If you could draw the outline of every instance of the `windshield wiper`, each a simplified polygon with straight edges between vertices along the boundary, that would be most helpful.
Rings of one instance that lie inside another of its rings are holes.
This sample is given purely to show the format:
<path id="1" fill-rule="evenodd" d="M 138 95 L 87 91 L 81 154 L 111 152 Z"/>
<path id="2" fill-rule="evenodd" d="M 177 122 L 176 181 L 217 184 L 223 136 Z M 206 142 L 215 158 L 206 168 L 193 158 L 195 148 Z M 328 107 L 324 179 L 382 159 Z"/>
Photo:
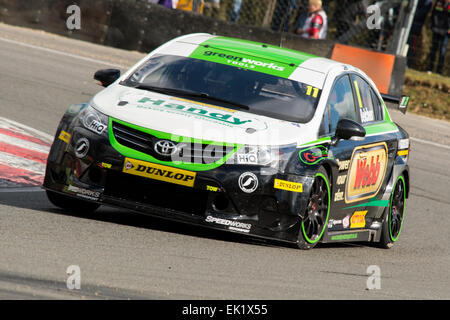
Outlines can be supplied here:
<path id="1" fill-rule="evenodd" d="M 170 94 L 179 95 L 196 98 L 206 99 L 208 100 L 226 104 L 240 108 L 246 110 L 250 109 L 248 106 L 224 99 L 216 97 L 210 96 L 209 94 L 205 93 L 179 89 L 167 88 L 160 87 L 142 84 L 138 84 L 140 85 L 134 86 L 134 88 L 146 90 L 153 91 L 165 94 Z"/>

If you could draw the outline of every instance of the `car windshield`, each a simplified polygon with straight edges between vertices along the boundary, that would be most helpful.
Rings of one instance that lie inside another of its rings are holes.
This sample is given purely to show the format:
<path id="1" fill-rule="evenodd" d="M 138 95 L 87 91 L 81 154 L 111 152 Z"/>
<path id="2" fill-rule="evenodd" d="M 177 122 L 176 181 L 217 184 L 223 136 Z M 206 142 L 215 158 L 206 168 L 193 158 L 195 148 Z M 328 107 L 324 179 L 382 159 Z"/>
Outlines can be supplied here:
<path id="1" fill-rule="evenodd" d="M 306 123 L 313 117 L 321 93 L 319 89 L 296 81 L 238 67 L 186 57 L 167 55 L 159 55 L 151 58 L 145 63 L 126 80 L 122 84 L 152 91 L 164 92 L 166 89 L 168 94 L 174 95 L 186 93 L 199 99 L 211 100 L 230 107 L 244 107 L 247 112 L 293 122 Z"/>

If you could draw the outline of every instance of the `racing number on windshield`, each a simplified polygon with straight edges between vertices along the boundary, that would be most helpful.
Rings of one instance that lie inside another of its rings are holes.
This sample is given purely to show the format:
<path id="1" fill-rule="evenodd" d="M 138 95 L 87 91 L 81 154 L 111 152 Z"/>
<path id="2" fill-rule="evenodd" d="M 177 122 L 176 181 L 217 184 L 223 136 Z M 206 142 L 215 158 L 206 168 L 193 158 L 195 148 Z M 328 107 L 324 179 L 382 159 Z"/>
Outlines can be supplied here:
<path id="1" fill-rule="evenodd" d="M 307 86 L 307 90 L 306 94 L 307 96 L 311 96 L 311 94 L 313 98 L 317 98 L 319 90 L 320 89 L 311 86 Z"/>

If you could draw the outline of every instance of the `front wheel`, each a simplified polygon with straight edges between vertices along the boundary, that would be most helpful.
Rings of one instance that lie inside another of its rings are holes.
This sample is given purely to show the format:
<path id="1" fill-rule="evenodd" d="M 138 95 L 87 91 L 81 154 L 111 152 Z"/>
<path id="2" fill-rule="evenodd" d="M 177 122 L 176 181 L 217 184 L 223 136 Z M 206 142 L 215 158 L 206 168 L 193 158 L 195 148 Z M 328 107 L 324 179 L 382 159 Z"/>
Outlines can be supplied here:
<path id="1" fill-rule="evenodd" d="M 406 195 L 406 186 L 404 178 L 402 174 L 397 180 L 395 184 L 392 192 L 389 206 L 386 210 L 387 212 L 383 222 L 382 227 L 380 242 L 380 247 L 388 249 L 392 247 L 394 243 L 398 240 L 403 224 L 404 220 Z"/>
<path id="2" fill-rule="evenodd" d="M 301 221 L 300 228 L 298 235 L 297 246 L 301 249 L 307 250 L 313 248 L 319 241 L 322 237 L 327 225 L 329 216 L 330 206 L 330 198 L 331 198 L 327 172 L 321 167 L 316 174 L 311 190 L 303 220 Z"/>

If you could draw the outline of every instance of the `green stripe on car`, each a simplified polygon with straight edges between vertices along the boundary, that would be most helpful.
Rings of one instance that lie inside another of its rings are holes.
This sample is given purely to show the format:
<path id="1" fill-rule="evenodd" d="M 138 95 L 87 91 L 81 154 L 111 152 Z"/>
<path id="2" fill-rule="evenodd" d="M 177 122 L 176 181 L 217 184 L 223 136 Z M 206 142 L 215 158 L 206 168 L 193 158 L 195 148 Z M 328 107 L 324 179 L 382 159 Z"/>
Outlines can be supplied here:
<path id="1" fill-rule="evenodd" d="M 225 37 L 216 37 L 203 42 L 189 57 L 198 59 L 233 66 L 281 77 L 288 78 L 300 64 L 316 56 L 287 49 L 282 49 L 278 47 L 250 41 L 232 39 Z"/>

